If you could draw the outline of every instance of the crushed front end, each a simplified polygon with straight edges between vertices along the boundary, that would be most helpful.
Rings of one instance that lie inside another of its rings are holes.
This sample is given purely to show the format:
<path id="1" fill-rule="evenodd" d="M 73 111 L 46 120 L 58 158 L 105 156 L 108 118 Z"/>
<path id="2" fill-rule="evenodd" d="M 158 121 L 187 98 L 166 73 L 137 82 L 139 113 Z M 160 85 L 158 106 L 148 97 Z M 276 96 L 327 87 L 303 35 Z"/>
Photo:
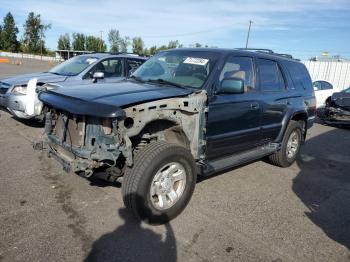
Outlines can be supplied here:
<path id="1" fill-rule="evenodd" d="M 52 109 L 46 114 L 45 127 L 45 131 L 46 135 L 45 140 L 34 144 L 34 149 L 46 149 L 49 156 L 53 156 L 62 164 L 65 171 L 69 172 L 71 171 L 75 172 L 84 171 L 87 177 L 95 170 L 103 167 L 114 166 L 121 153 L 120 148 L 122 141 L 117 132 L 117 118 L 101 118 L 89 116 L 78 115 L 63 111 Z"/>

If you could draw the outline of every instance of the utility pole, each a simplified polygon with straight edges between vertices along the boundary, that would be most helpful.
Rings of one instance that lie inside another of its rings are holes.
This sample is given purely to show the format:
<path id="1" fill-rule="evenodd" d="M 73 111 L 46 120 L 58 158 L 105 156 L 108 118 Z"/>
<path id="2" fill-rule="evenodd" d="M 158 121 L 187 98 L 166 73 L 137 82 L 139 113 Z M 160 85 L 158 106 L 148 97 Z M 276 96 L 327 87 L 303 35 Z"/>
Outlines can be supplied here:
<path id="1" fill-rule="evenodd" d="M 251 25 L 253 22 L 252 20 L 249 20 L 249 26 L 247 35 L 246 44 L 245 48 L 248 48 L 248 44 L 250 35 Z"/>
<path id="2" fill-rule="evenodd" d="M 103 42 L 102 43 L 103 39 L 102 41 L 103 37 L 103 32 L 104 31 L 100 30 L 100 52 L 102 52 L 102 44 Z"/>

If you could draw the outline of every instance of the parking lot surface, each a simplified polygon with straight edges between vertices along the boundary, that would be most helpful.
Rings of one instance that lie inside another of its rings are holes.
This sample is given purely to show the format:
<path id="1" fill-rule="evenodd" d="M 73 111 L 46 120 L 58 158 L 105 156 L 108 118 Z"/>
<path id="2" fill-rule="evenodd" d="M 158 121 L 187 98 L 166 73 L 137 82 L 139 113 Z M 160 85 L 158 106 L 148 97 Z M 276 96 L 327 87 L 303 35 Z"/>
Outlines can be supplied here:
<path id="1" fill-rule="evenodd" d="M 350 261 L 350 129 L 315 124 L 309 132 L 306 142 L 296 163 L 285 169 L 272 166 L 265 161 L 258 161 L 198 182 L 192 199 L 183 213 L 169 224 L 161 226 L 151 226 L 136 222 L 123 206 L 120 185 L 96 180 L 88 180 L 73 174 L 66 174 L 54 159 L 50 159 L 43 153 L 32 150 L 31 142 L 43 136 L 43 129 L 38 123 L 17 121 L 6 110 L 0 110 L 0 261 L 221 261 Z M 20 66 L 0 63 L 0 79 L 8 75 L 39 70 L 47 70 L 50 65 L 45 62 L 28 61 Z"/>

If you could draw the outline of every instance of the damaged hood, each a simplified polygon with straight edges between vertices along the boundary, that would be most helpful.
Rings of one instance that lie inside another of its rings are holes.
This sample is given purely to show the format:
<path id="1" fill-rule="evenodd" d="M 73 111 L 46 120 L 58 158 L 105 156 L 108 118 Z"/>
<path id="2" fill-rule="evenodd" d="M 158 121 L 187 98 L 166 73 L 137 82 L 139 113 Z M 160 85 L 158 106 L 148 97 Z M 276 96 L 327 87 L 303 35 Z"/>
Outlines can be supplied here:
<path id="1" fill-rule="evenodd" d="M 44 91 L 39 94 L 39 99 L 43 102 L 55 108 L 61 109 L 70 112 L 74 114 L 96 116 L 101 117 L 115 117 L 122 116 L 123 112 L 122 108 L 126 106 L 138 104 L 146 102 L 174 97 L 185 96 L 193 92 L 191 89 L 180 88 L 167 85 L 162 85 L 142 83 L 129 80 L 125 80 L 117 83 L 107 83 L 84 85 L 71 86 L 70 88 L 60 88 Z"/>
<path id="2" fill-rule="evenodd" d="M 332 97 L 332 101 L 333 105 L 337 106 L 350 111 L 350 93 L 346 92 L 336 92 L 338 93 L 333 93 Z"/>
<path id="3" fill-rule="evenodd" d="M 34 78 L 38 78 L 38 82 L 48 83 L 49 82 L 61 82 L 66 80 L 67 76 L 52 74 L 54 73 L 44 72 L 38 72 L 40 73 L 35 73 L 20 75 L 18 75 L 0 80 L 1 82 L 5 83 L 9 86 L 27 84 L 29 80 L 33 79 Z"/>

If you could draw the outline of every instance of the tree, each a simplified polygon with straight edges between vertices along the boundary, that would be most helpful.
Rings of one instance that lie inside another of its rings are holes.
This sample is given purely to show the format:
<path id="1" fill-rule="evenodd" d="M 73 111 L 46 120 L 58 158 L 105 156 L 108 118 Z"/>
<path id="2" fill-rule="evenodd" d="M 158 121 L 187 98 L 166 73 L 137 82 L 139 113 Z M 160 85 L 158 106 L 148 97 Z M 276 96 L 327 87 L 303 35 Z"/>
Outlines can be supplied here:
<path id="1" fill-rule="evenodd" d="M 121 47 L 121 43 L 122 39 L 120 35 L 119 30 L 111 29 L 108 34 L 108 39 L 110 47 L 110 52 L 112 52 L 116 53 L 120 52 Z"/>
<path id="2" fill-rule="evenodd" d="M 130 38 L 127 36 L 125 37 L 122 39 L 121 38 L 120 47 L 120 52 L 125 53 L 129 52 L 128 51 L 128 47 L 130 44 Z"/>
<path id="3" fill-rule="evenodd" d="M 58 40 L 58 43 L 57 48 L 60 50 L 69 50 L 71 48 L 70 43 L 70 39 L 69 34 L 65 33 L 67 34 L 61 35 L 60 36 Z"/>
<path id="4" fill-rule="evenodd" d="M 1 41 L 0 45 L 3 50 L 13 52 L 18 52 L 19 48 L 19 43 L 17 39 L 18 29 L 16 26 L 15 21 L 11 13 L 9 12 L 4 18 L 3 22 L 3 26 L 0 31 L 0 43 Z"/>
<path id="5" fill-rule="evenodd" d="M 168 49 L 172 49 L 177 48 L 179 47 L 179 43 L 178 40 L 174 40 L 176 41 L 170 41 L 168 45 Z"/>
<path id="6" fill-rule="evenodd" d="M 85 35 L 81 33 L 73 33 L 73 40 L 72 45 L 74 50 L 80 51 L 84 51 L 85 49 Z"/>
<path id="7" fill-rule="evenodd" d="M 149 55 L 152 56 L 156 54 L 157 52 L 157 47 L 156 46 L 152 46 L 149 50 Z"/>
<path id="8" fill-rule="evenodd" d="M 2 45 L 3 47 L 2 41 L 3 43 L 2 36 L 2 27 L 0 23 L 0 50 L 2 50 Z"/>
<path id="9" fill-rule="evenodd" d="M 45 31 L 46 31 L 51 28 L 51 25 L 46 25 L 42 23 L 41 19 L 40 14 L 37 15 L 36 16 L 34 12 L 30 12 L 24 25 L 23 45 L 24 45 L 26 51 L 34 53 L 46 53 L 44 37 L 45 39 Z"/>
<path id="10" fill-rule="evenodd" d="M 195 47 L 198 48 L 202 47 L 203 46 L 199 43 L 195 43 Z"/>
<path id="11" fill-rule="evenodd" d="M 134 37 L 132 41 L 132 52 L 136 54 L 143 54 L 144 44 L 144 43 L 141 37 Z"/>
<path id="12" fill-rule="evenodd" d="M 128 47 L 130 44 L 130 38 L 126 36 L 123 39 L 119 32 L 119 30 L 111 29 L 108 34 L 108 39 L 110 47 L 110 51 L 116 53 L 121 52 L 125 53 L 128 51 Z"/>
<path id="13" fill-rule="evenodd" d="M 89 51 L 93 51 L 97 52 L 98 51 L 102 52 L 106 51 L 106 46 L 104 42 L 104 41 L 97 37 L 93 36 L 89 36 L 87 37 L 86 38 L 86 43 L 85 49 Z"/>

